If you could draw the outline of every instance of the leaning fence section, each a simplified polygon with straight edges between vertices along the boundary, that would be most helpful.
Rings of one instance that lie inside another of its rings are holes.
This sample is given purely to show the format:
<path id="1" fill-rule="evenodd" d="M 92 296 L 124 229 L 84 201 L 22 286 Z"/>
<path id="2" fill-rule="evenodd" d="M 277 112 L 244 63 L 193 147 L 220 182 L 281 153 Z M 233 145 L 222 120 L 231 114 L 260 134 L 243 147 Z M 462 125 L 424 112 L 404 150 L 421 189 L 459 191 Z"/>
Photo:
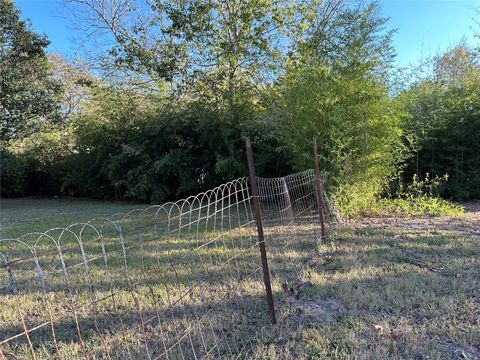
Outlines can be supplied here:
<path id="1" fill-rule="evenodd" d="M 0 239 L 0 359 L 30 358 L 39 359 L 190 359 L 243 358 L 255 355 L 255 335 L 259 327 L 269 324 L 251 188 L 248 178 L 241 178 L 187 199 L 76 224 L 39 233 L 30 233 L 15 239 Z M 306 259 L 316 254 L 320 231 L 314 170 L 275 179 L 257 178 L 260 204 L 275 297 L 280 300 L 282 283 L 300 279 Z"/>
<path id="2" fill-rule="evenodd" d="M 327 240 L 333 238 L 333 228 L 338 223 L 339 218 L 323 190 L 322 191 L 325 207 L 321 210 L 318 205 L 316 187 L 318 179 L 313 169 L 279 178 L 258 178 L 259 195 L 265 228 L 265 237 L 267 245 L 269 263 L 272 276 L 274 293 L 276 294 L 276 300 L 281 302 L 286 294 L 285 290 L 306 280 L 306 264 L 318 254 L 318 244 L 326 240 L 322 236 L 322 227 L 319 214 L 322 210 L 325 219 L 324 228 Z"/>

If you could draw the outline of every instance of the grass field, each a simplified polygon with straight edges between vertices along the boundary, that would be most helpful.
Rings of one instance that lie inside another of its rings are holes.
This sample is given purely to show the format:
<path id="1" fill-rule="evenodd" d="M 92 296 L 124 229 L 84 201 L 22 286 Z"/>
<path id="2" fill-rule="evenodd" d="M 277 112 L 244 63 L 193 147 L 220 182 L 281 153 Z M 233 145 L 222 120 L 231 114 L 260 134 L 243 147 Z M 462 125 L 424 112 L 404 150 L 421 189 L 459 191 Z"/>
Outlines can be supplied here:
<path id="1" fill-rule="evenodd" d="M 67 226 L 76 222 L 88 221 L 92 218 L 111 215 L 120 212 L 126 212 L 132 209 L 145 206 L 144 204 L 124 203 L 120 203 L 101 201 L 52 199 L 23 198 L 25 199 L 0 199 L 0 210 L 1 214 L 0 223 L 0 238 L 11 238 L 16 237 L 28 232 L 39 231 L 44 231 L 54 227 L 58 227 Z"/>
<path id="2" fill-rule="evenodd" d="M 324 246 L 310 273 L 313 287 L 306 292 L 298 307 L 307 316 L 300 319 L 294 316 L 292 321 L 285 320 L 286 326 L 270 332 L 271 343 L 264 345 L 270 349 L 271 358 L 362 359 L 480 359 L 480 239 L 477 222 L 477 234 L 436 230 L 436 226 L 418 226 L 413 220 L 395 223 L 393 219 L 376 219 L 373 223 L 360 223 L 341 229 L 337 241 Z M 314 310 L 316 306 L 324 310 L 319 322 Z M 324 314 L 330 311 L 336 316 L 325 321 Z M 441 219 L 447 223 L 452 219 Z"/>
<path id="3" fill-rule="evenodd" d="M 472 206 L 464 218 L 373 218 L 345 224 L 337 229 L 335 240 L 320 246 L 320 256 L 315 255 L 300 242 L 294 247 L 288 248 L 290 258 L 298 259 L 304 266 L 297 283 L 283 283 L 275 279 L 286 268 L 284 264 L 272 264 L 278 323 L 274 326 L 268 325 L 264 318 L 231 317 L 229 311 L 233 308 L 248 311 L 247 305 L 258 302 L 257 307 L 263 307 L 260 276 L 238 285 L 238 292 L 222 305 L 221 320 L 234 322 L 230 341 L 250 343 L 249 357 L 263 359 L 480 359 L 480 218 L 477 206 Z M 12 237 L 20 233 L 38 230 L 126 210 L 137 206 L 95 202 L 83 202 L 56 200 L 10 200 L 2 202 L 2 226 L 0 237 Z M 122 276 L 139 277 L 147 281 L 135 290 L 144 312 L 138 312 L 138 307 L 126 291 L 120 301 L 123 325 L 129 321 L 149 314 L 150 304 L 145 294 L 149 290 L 164 291 L 150 284 L 173 273 L 159 273 L 147 256 L 143 257 L 129 267 L 129 273 L 118 272 L 118 281 L 122 281 Z M 149 358 L 134 351 L 140 339 L 142 348 L 153 354 L 162 337 L 157 326 L 142 331 L 149 338 L 124 338 L 111 340 L 110 358 Z M 8 331 L 9 325 L 19 321 L 13 306 L 18 297 L 0 294 L 4 297 L 0 312 L 0 341 L 2 331 Z M 217 269 L 220 275 L 231 272 L 239 266 L 246 269 L 256 255 L 255 247 L 247 246 L 235 261 Z M 82 357 L 81 350 L 65 341 L 59 354 Z M 305 244 L 310 243 L 313 233 L 308 226 L 294 228 Z M 34 307 L 40 305 L 34 294 L 24 298 L 26 304 L 31 304 L 27 315 L 35 317 Z M 28 345 L 24 342 L 16 349 L 8 348 L 7 354 L 29 354 Z M 211 248 L 202 255 L 206 259 L 214 252 L 219 259 L 227 254 L 224 248 Z M 73 324 L 62 325 L 58 329 L 60 338 L 69 336 Z M 210 337 L 190 340 L 197 346 L 214 340 L 216 333 L 212 330 Z M 92 325 L 88 313 L 79 314 L 84 326 Z M 215 327 L 220 318 L 208 319 L 207 325 Z M 227 353 L 213 352 L 206 358 L 217 358 Z M 155 250 L 146 246 L 141 254 L 148 255 Z M 246 238 L 252 234 L 235 233 L 236 238 Z M 113 311 L 110 304 L 106 305 L 107 313 Z M 215 238 L 215 232 L 202 237 Z M 156 272 L 142 274 L 146 268 Z M 101 323 L 108 327 L 108 318 Z M 92 261 L 92 267 L 101 265 Z M 98 342 L 97 347 L 108 346 Z M 99 288 L 96 296 L 102 295 Z M 168 326 L 161 329 L 168 332 Z"/>

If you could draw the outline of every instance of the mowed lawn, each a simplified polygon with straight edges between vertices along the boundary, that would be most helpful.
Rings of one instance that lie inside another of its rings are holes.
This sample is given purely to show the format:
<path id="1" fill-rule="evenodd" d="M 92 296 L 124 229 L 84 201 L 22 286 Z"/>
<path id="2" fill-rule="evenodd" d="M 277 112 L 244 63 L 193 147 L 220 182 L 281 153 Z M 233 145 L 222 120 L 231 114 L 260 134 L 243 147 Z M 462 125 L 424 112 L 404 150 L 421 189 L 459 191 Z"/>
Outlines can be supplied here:
<path id="1" fill-rule="evenodd" d="M 256 345 L 248 357 L 262 359 L 480 359 L 480 216 L 477 207 L 464 218 L 421 218 L 417 219 L 383 218 L 367 219 L 342 225 L 335 231 L 336 239 L 320 246 L 320 255 L 312 257 L 306 266 L 299 284 L 289 284 L 295 291 L 274 287 L 277 303 L 278 325 L 260 325 L 254 339 Z M 2 200 L 2 217 L 0 237 L 14 237 L 24 232 L 44 230 L 136 208 L 139 205 L 83 201 L 25 199 L 21 200 Z"/>
<path id="2" fill-rule="evenodd" d="M 40 232 L 56 227 L 65 227 L 73 223 L 80 222 L 84 222 L 97 217 L 105 217 L 120 212 L 127 212 L 133 209 L 146 207 L 146 204 L 124 203 L 119 203 L 103 201 L 79 200 L 49 199 L 25 198 L 21 199 L 0 199 L 0 238 L 14 238 L 26 233 L 35 231 Z"/>

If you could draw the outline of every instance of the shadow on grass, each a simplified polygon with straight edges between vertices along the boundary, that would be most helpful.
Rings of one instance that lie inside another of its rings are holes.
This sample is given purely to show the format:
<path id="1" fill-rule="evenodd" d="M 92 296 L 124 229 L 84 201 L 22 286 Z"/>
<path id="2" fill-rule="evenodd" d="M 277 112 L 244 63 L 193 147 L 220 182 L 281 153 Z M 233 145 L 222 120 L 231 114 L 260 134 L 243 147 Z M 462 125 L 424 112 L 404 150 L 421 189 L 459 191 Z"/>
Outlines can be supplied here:
<path id="1" fill-rule="evenodd" d="M 46 358 L 51 356 L 66 357 L 69 350 L 81 358 L 95 357 L 104 358 L 163 358 L 176 359 L 229 357 L 254 352 L 255 331 L 269 322 L 264 292 L 261 265 L 254 229 L 237 229 L 229 233 L 204 232 L 201 236 L 154 237 L 149 227 L 147 234 L 136 233 L 130 238 L 94 238 L 60 252 L 53 241 L 36 243 L 35 256 L 14 261 L 0 269 L 5 286 L 0 292 L 4 306 L 0 313 L 6 321 L 0 325 L 0 349 L 11 356 Z M 266 229 L 272 275 L 276 284 L 299 277 L 302 267 L 316 254 L 317 230 L 307 229 L 301 231 L 278 224 L 270 224 Z M 24 328 L 31 330 L 25 335 Z"/>

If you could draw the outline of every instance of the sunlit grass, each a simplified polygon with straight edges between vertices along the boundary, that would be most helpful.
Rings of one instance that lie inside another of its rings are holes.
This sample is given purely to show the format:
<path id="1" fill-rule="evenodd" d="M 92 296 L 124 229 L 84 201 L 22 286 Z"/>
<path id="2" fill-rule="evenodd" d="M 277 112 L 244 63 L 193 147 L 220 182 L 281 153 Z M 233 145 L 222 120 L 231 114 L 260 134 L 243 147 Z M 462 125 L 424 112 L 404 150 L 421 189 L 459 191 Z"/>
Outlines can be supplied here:
<path id="1" fill-rule="evenodd" d="M 453 203 L 437 197 L 423 195 L 421 196 L 412 196 L 405 198 L 381 199 L 378 203 L 378 212 L 389 212 L 411 217 L 418 216 L 464 216 L 464 208 L 460 205 Z"/>
<path id="2" fill-rule="evenodd" d="M 304 295 L 305 299 L 314 302 L 333 298 L 342 303 L 346 310 L 330 323 L 319 323 L 307 318 L 293 326 L 279 327 L 258 350 L 258 354 L 270 359 L 296 358 L 321 359 L 452 359 L 465 354 L 465 359 L 477 359 L 480 355 L 480 247 L 479 240 L 447 233 L 420 233 L 404 228 L 385 230 L 378 228 L 355 229 L 346 227 L 339 230 L 338 241 L 321 246 L 321 255 L 309 271 L 308 280 L 314 284 Z"/>
<path id="3" fill-rule="evenodd" d="M 52 356 L 62 359 L 94 357 L 104 358 L 106 353 L 113 359 L 142 359 L 157 356 L 187 329 L 193 326 L 203 330 L 182 344 L 187 348 L 197 347 L 199 353 L 206 353 L 205 347 L 213 347 L 210 358 L 232 358 L 238 350 L 249 348 L 241 357 L 264 359 L 450 359 L 465 355 L 465 359 L 476 359 L 480 351 L 480 238 L 443 231 L 403 227 L 339 227 L 335 232 L 334 240 L 321 245 L 317 254 L 318 225 L 309 223 L 290 227 L 272 226 L 266 228 L 273 288 L 276 301 L 278 325 L 269 325 L 254 227 L 237 229 L 226 234 L 209 228 L 187 237 L 169 236 L 160 229 L 142 232 L 142 247 L 134 231 L 124 238 L 128 262 L 125 268 L 118 236 L 103 237 L 109 271 L 106 270 L 101 244 L 90 234 L 85 246 L 90 274 L 87 282 L 82 265 L 71 267 L 69 284 L 65 284 L 57 256 L 49 255 L 39 261 L 47 278 L 52 279 L 46 288 L 40 287 L 31 265 L 24 275 L 17 274 L 17 282 L 28 281 L 28 286 L 19 284 L 19 289 L 29 290 L 14 296 L 8 288 L 1 292 L 0 335 L 12 335 L 22 327 L 18 303 L 28 327 L 50 320 L 45 305 L 52 304 L 52 311 L 59 320 L 54 327 L 58 349 L 55 348 L 51 330 L 48 326 L 30 334 L 38 360 Z M 343 309 L 326 323 L 297 310 L 302 302 L 315 304 L 323 301 L 337 301 Z M 31 358 L 30 347 L 23 337 L 1 348 L 8 358 Z M 313 283 L 296 299 L 284 292 L 283 287 L 300 281 Z M 70 266 L 83 263 L 77 246 L 65 252 L 65 260 Z M 154 317 L 188 290 L 194 284 L 194 290 L 162 315 L 163 322 Z M 71 305 L 76 304 L 76 314 L 85 346 L 80 342 Z M 197 246 L 213 241 L 189 256 L 188 244 Z M 178 349 L 170 353 L 170 359 L 183 358 Z M 185 266 L 170 267 L 169 259 L 175 262 L 186 261 Z M 97 307 L 81 306 L 102 298 Z M 0 284 L 9 283 L 2 269 Z M 38 249 L 49 253 L 50 246 L 45 243 Z M 135 326 L 147 319 L 153 319 L 140 329 Z M 227 335 L 230 351 L 221 337 Z M 186 350 L 184 359 L 193 355 Z M 75 244 L 69 239 L 65 245 Z"/>
<path id="4" fill-rule="evenodd" d="M 187 226 L 177 220 L 168 224 L 163 217 L 152 218 L 139 211 L 127 217 L 117 216 L 117 229 L 101 219 L 91 223 L 94 228 L 81 222 L 66 230 L 60 229 L 51 230 L 41 229 L 38 223 L 25 223 L 13 236 L 19 236 L 17 240 L 0 240 L 0 253 L 8 257 L 9 267 L 1 268 L 0 291 L 4 305 L 0 310 L 0 340 L 11 339 L 0 345 L 5 356 L 27 358 L 68 358 L 68 348 L 80 358 L 103 357 L 117 359 L 167 357 L 173 359 L 191 358 L 201 354 L 217 357 L 226 357 L 252 353 L 255 330 L 269 324 L 255 227 L 249 214 L 228 216 L 223 211 L 207 218 L 205 209 L 201 221 Z M 303 227 L 286 228 L 278 218 L 266 227 L 272 273 L 285 275 L 292 279 L 298 274 L 305 257 L 314 256 L 316 237 L 294 237 Z M 28 339 L 22 332 L 25 327 L 31 330 Z M 282 286 L 277 278 L 273 283 L 276 289 Z M 313 231 L 305 226 L 305 235 Z M 35 232 L 25 236 L 19 235 L 30 231 Z M 183 220 L 189 220 L 189 214 Z"/>

